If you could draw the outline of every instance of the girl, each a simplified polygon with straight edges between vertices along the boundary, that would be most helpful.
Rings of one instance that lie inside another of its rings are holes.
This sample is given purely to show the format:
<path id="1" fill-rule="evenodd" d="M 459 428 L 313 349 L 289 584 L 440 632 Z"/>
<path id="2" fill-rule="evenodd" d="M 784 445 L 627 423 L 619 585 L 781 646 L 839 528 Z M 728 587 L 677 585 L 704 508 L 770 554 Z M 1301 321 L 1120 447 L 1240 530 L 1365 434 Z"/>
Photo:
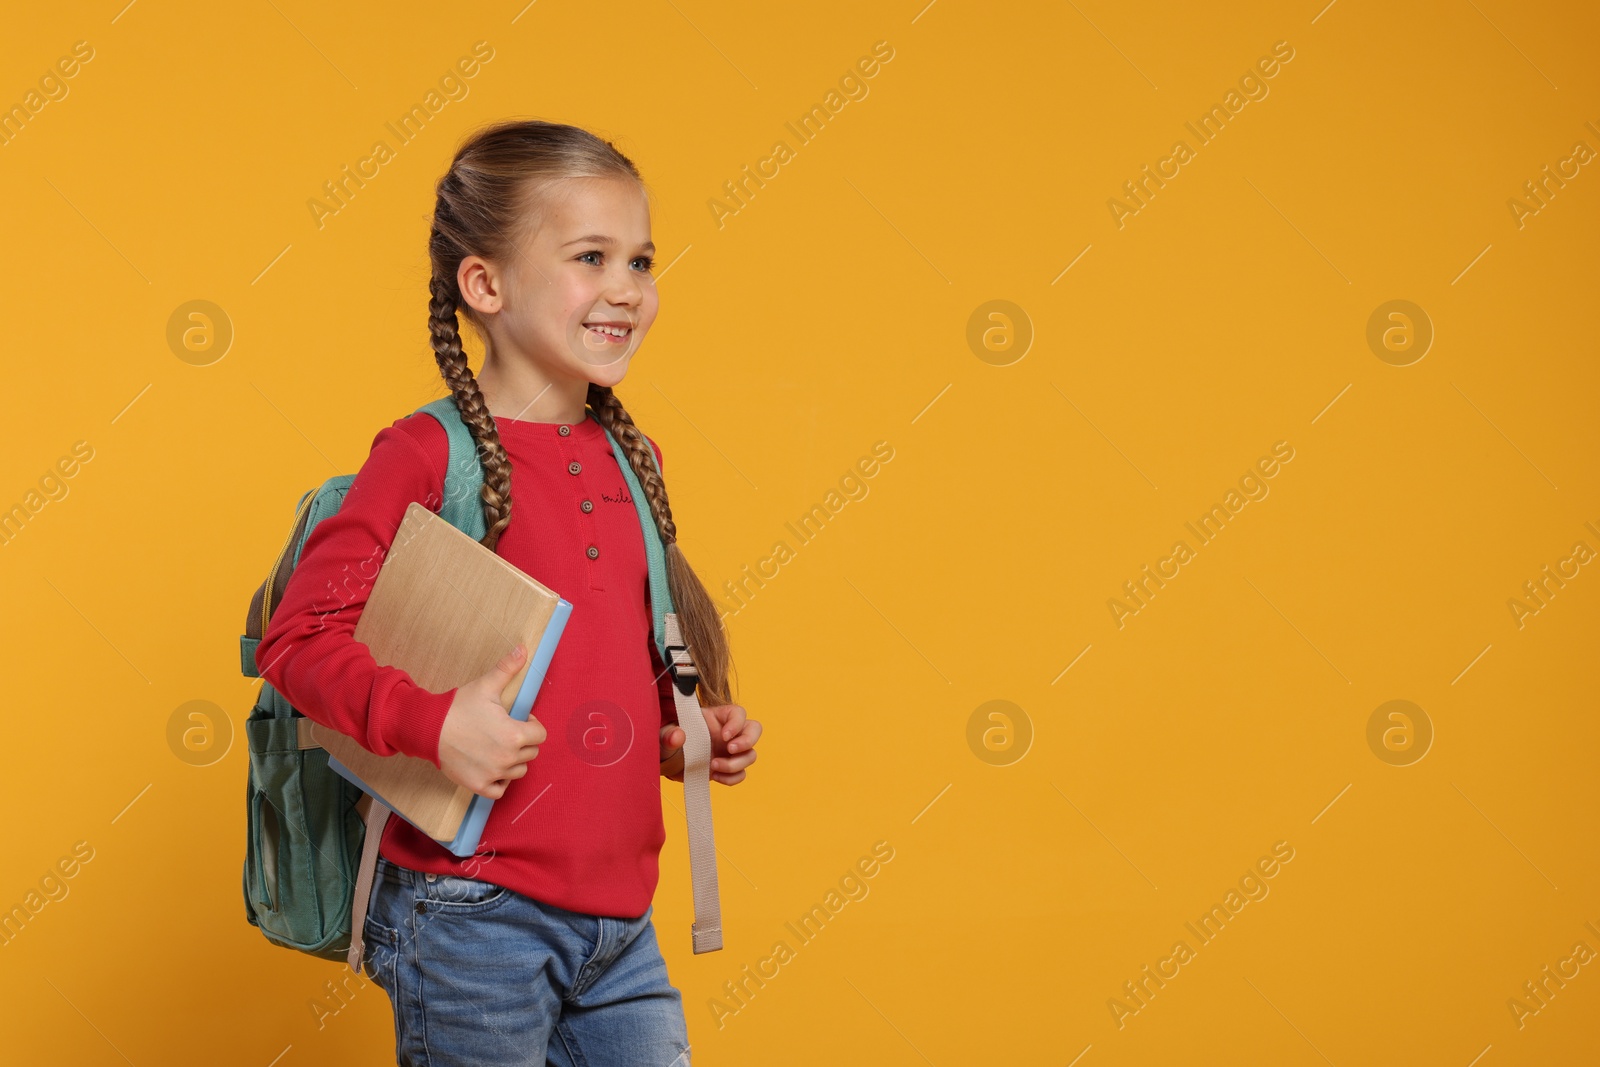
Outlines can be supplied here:
<path id="1" fill-rule="evenodd" d="M 306 715 L 358 739 L 372 752 L 423 757 L 475 793 L 496 798 L 477 855 L 462 861 L 402 819 L 387 820 L 366 927 L 366 972 L 392 999 L 399 1064 L 668 1065 L 690 1062 L 680 991 L 670 984 L 651 920 L 664 829 L 658 775 L 681 779 L 684 732 L 677 724 L 670 674 L 654 646 L 645 552 L 636 510 L 616 463 L 632 464 L 665 546 L 670 592 L 697 669 L 712 746 L 711 778 L 730 786 L 743 780 L 762 727 L 729 698 L 729 648 L 716 609 L 679 548 L 656 445 L 637 428 L 613 391 L 657 314 L 648 200 L 636 167 L 611 144 L 573 126 L 519 120 L 491 126 L 464 142 L 439 184 L 430 240 L 429 329 L 437 363 L 476 442 L 484 473 L 485 545 L 575 605 L 528 722 L 511 719 L 497 697 L 528 651 L 519 645 L 486 675 L 447 693 L 426 692 L 398 668 L 380 667 L 352 634 L 380 563 L 410 501 L 439 509 L 449 446 L 440 424 L 415 413 L 380 431 L 340 510 L 315 526 L 256 654 L 262 675 Z M 474 326 L 486 349 L 480 374 L 470 371 L 458 330 L 458 311 Z M 613 456 L 602 424 L 627 454 Z"/>

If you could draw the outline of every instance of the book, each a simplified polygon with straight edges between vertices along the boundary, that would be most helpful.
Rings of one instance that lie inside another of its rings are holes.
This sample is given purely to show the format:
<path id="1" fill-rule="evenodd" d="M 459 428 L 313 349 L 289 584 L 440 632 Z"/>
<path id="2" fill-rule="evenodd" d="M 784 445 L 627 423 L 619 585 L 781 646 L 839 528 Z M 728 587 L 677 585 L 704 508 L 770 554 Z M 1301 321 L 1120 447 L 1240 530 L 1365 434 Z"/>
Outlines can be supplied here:
<path id="1" fill-rule="evenodd" d="M 528 651 L 525 663 L 500 694 L 512 718 L 526 722 L 573 605 L 421 504 L 409 504 L 354 631 L 379 665 L 402 668 L 420 687 L 442 693 L 482 676 L 520 641 Z M 430 761 L 402 753 L 379 756 L 340 731 L 315 723 L 310 727 L 312 739 L 329 751 L 329 766 L 455 855 L 468 856 L 476 850 L 494 801 L 454 782 Z"/>

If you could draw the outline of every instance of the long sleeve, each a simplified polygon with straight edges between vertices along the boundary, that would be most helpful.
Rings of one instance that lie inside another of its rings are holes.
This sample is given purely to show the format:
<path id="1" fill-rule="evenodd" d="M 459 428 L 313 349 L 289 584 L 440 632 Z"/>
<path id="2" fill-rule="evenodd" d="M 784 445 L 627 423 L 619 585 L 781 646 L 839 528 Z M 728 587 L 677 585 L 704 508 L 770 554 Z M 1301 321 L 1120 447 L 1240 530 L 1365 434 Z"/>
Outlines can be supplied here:
<path id="1" fill-rule="evenodd" d="M 369 649 L 352 635 L 407 506 L 416 500 L 437 511 L 442 499 L 447 447 L 444 430 L 426 414 L 409 416 L 379 431 L 339 510 L 318 523 L 312 531 L 255 655 L 260 674 L 308 718 L 350 736 L 376 755 L 409 754 L 439 765 L 438 740 L 456 690 L 436 694 L 417 685 L 403 669 L 378 666 Z"/>

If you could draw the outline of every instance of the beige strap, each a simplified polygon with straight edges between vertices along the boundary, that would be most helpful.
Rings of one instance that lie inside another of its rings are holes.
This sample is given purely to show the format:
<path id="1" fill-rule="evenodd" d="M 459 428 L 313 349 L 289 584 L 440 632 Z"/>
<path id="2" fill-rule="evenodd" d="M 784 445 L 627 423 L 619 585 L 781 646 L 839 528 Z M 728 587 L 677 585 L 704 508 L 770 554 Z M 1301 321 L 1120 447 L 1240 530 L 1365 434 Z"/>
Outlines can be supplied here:
<path id="1" fill-rule="evenodd" d="M 691 689 L 687 694 L 675 683 L 673 689 L 679 724 L 684 730 L 686 739 L 683 748 L 683 780 L 695 918 L 692 929 L 693 951 L 695 955 L 723 948 L 717 869 L 709 791 L 709 767 L 712 749 L 710 734 L 692 683 L 698 678 L 689 650 L 684 643 L 675 612 L 665 616 L 665 637 L 675 681 L 683 678 Z"/>
<path id="2" fill-rule="evenodd" d="M 352 904 L 351 937 L 347 959 L 351 970 L 360 976 L 364 947 L 364 925 L 371 901 L 376 864 L 382 835 L 391 811 L 386 805 L 367 794 L 363 794 L 355 809 L 364 815 L 366 826 L 361 859 Z"/>

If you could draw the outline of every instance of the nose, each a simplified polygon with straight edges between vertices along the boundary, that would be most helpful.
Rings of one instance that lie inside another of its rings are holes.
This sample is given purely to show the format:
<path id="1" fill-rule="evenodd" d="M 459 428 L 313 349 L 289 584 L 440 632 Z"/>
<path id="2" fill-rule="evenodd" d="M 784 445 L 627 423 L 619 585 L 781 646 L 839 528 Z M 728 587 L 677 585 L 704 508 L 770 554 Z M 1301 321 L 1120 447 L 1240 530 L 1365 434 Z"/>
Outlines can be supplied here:
<path id="1" fill-rule="evenodd" d="M 620 267 L 615 268 L 610 275 L 607 290 L 607 297 L 614 305 L 637 309 L 643 298 L 643 289 L 638 273 L 633 270 L 624 262 Z"/>

